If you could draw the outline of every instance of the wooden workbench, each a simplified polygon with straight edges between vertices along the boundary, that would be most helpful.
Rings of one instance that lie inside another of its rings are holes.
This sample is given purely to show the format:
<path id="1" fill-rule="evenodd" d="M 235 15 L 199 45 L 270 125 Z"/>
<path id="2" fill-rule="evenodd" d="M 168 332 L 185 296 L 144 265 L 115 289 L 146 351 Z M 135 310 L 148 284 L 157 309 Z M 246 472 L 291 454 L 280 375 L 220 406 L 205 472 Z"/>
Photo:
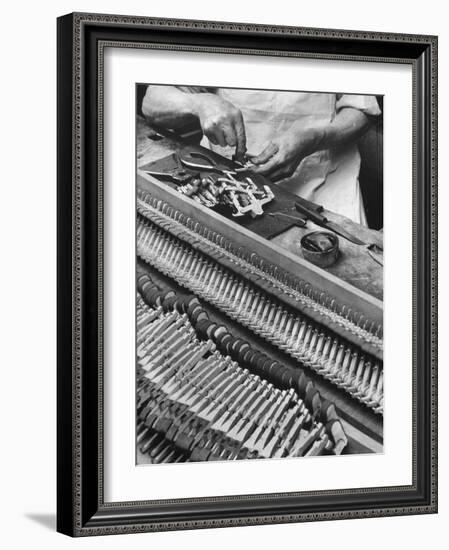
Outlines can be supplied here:
<path id="1" fill-rule="evenodd" d="M 325 269 L 329 272 L 350 284 L 378 299 L 383 300 L 383 267 L 374 260 L 368 253 L 365 247 L 354 244 L 340 236 L 339 238 L 340 255 L 336 263 Z M 140 167 L 163 158 L 180 149 L 179 143 L 167 138 L 160 138 L 142 118 L 138 116 L 137 127 L 137 166 Z M 332 212 L 326 210 L 322 212 L 331 220 L 339 224 L 353 234 L 357 235 L 360 239 L 368 243 L 374 243 L 383 247 L 383 237 L 382 233 L 358 224 L 349 219 Z M 303 256 L 299 244 L 301 238 L 304 234 L 317 230 L 324 230 L 307 220 L 307 227 L 301 228 L 296 226 L 287 228 L 271 240 L 296 255 Z"/>

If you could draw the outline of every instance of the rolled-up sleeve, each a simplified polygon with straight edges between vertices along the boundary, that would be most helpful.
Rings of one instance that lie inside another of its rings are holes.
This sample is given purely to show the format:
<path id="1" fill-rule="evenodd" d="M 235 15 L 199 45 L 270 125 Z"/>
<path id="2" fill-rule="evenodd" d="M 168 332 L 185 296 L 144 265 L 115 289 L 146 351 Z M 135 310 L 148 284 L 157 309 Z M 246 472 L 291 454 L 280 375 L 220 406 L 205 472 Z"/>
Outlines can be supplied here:
<path id="1" fill-rule="evenodd" d="M 206 93 L 211 91 L 209 88 L 201 86 L 176 86 L 177 89 L 185 93 L 192 93 L 190 94 L 197 93 Z"/>
<path id="2" fill-rule="evenodd" d="M 337 112 L 346 107 L 354 108 L 359 110 L 367 115 L 374 116 L 379 116 L 381 112 L 376 96 L 372 95 L 360 95 L 343 94 L 337 95 L 336 108 Z"/>

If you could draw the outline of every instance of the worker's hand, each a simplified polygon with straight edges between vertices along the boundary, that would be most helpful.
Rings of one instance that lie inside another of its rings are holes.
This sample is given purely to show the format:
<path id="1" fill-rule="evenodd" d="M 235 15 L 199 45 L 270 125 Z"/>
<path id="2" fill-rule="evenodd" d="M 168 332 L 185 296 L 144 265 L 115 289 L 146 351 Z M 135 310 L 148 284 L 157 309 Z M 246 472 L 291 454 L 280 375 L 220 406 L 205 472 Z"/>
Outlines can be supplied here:
<path id="1" fill-rule="evenodd" d="M 303 128 L 295 126 L 281 135 L 274 138 L 267 144 L 260 154 L 250 157 L 251 162 L 255 165 L 253 171 L 268 177 L 273 181 L 277 181 L 291 176 L 295 171 L 302 160 L 307 156 L 318 150 L 323 138 L 323 132 L 319 129 Z"/>
<path id="2" fill-rule="evenodd" d="M 241 111 L 229 102 L 214 94 L 206 93 L 195 94 L 195 113 L 198 117 L 203 131 L 212 143 L 225 147 L 226 146 L 236 147 L 235 154 L 237 158 L 243 157 L 246 152 L 246 137 L 243 119 Z"/>

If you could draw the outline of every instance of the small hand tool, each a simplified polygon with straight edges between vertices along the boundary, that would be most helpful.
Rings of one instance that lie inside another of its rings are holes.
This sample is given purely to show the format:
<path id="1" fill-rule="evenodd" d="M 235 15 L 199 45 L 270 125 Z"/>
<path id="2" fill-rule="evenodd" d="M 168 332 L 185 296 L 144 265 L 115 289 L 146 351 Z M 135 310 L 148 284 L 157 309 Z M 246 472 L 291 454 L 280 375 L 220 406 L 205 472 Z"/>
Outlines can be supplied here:
<path id="1" fill-rule="evenodd" d="M 204 153 L 192 151 L 187 154 L 183 153 L 184 156 L 178 155 L 178 159 L 183 166 L 187 168 L 202 171 L 209 171 L 217 173 L 226 176 L 232 176 L 237 173 L 233 170 L 219 167 L 217 162 Z M 196 159 L 204 161 L 202 162 L 197 162 Z"/>
<path id="2" fill-rule="evenodd" d="M 274 217 L 283 217 L 293 221 L 298 227 L 305 227 L 306 225 L 306 220 L 302 218 L 297 216 L 293 216 L 282 212 L 271 212 L 273 213 L 268 213 L 269 216 Z"/>
<path id="3" fill-rule="evenodd" d="M 145 170 L 146 173 L 157 178 L 167 180 L 172 182 L 178 185 L 183 185 L 189 182 L 193 179 L 198 176 L 198 174 L 194 174 L 180 168 L 175 169 L 164 172 L 153 171 L 149 170 Z"/>

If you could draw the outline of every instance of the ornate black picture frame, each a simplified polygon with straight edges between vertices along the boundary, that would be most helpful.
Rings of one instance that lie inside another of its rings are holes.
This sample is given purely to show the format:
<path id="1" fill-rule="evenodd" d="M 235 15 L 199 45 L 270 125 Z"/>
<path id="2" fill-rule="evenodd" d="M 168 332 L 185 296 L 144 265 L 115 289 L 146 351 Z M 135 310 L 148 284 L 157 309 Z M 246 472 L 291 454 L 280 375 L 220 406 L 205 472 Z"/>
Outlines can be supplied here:
<path id="1" fill-rule="evenodd" d="M 437 37 L 430 36 L 271 26 L 77 13 L 58 18 L 58 424 L 58 472 L 57 530 L 68 535 L 77 536 L 262 524 L 428 513 L 437 512 Z M 402 63 L 412 65 L 413 78 L 413 385 L 413 482 L 410 486 L 239 496 L 154 501 L 149 493 L 147 501 L 104 503 L 103 482 L 103 209 L 102 135 L 103 53 L 106 44 L 124 48 L 134 47 L 189 51 L 247 53 L 257 56 L 283 56 Z"/>

